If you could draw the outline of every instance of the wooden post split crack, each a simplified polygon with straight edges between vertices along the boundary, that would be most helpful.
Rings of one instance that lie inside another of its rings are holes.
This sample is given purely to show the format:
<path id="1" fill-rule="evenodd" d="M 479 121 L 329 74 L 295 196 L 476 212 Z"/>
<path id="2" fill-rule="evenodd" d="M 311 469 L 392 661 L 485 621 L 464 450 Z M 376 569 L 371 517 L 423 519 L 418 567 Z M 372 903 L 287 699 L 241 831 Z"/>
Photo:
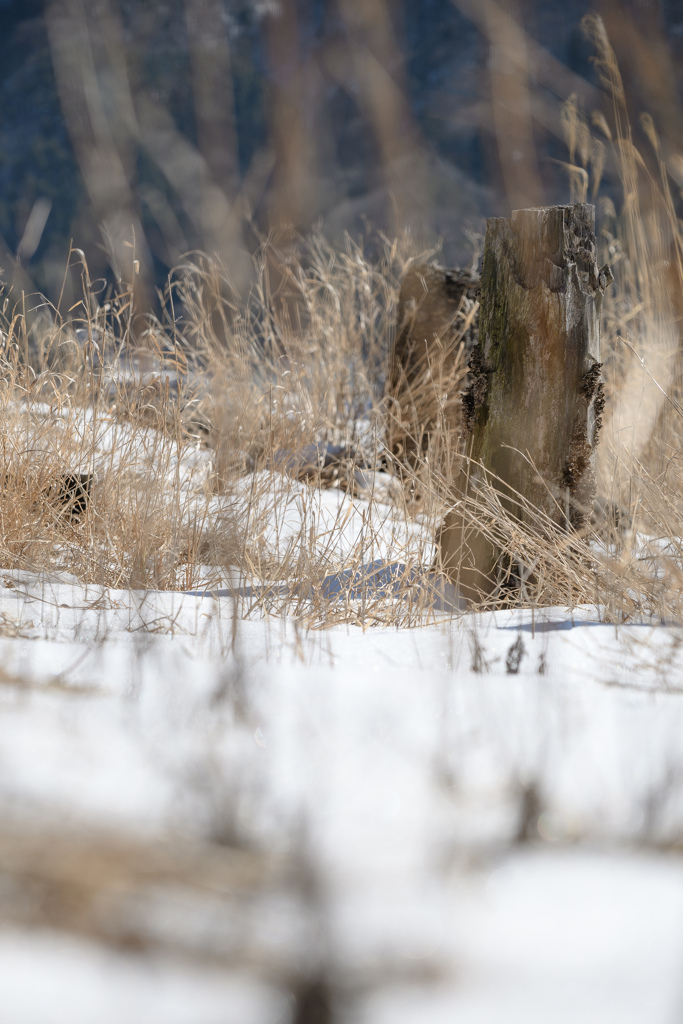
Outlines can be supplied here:
<path id="1" fill-rule="evenodd" d="M 515 211 L 510 219 L 496 218 L 488 220 L 483 262 L 478 343 L 471 356 L 469 384 L 463 398 L 466 457 L 455 474 L 454 503 L 438 536 L 441 565 L 466 599 L 478 601 L 495 591 L 501 552 L 484 529 L 478 530 L 472 503 L 484 484 L 494 487 L 504 508 L 515 518 L 530 525 L 531 515 L 517 494 L 559 527 L 579 529 L 591 518 L 595 487 L 594 464 L 604 402 L 601 375 L 599 322 L 604 289 L 613 278 L 608 266 L 599 271 L 596 260 L 594 207 L 588 203 Z"/>

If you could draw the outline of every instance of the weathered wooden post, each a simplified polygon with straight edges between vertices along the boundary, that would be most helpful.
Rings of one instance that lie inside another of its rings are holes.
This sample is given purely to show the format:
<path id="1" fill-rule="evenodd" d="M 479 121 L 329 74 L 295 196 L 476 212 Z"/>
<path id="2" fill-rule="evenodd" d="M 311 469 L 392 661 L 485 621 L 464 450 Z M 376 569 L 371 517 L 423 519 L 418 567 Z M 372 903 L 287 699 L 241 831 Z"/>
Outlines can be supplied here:
<path id="1" fill-rule="evenodd" d="M 463 397 L 466 457 L 455 477 L 454 506 L 446 517 L 439 539 L 441 563 L 464 597 L 477 602 L 494 591 L 500 553 L 464 508 L 464 500 L 474 498 L 484 482 L 495 487 L 506 510 L 523 523 L 529 516 L 514 495 L 518 495 L 561 527 L 580 529 L 590 517 L 595 496 L 594 457 L 604 403 L 601 379 L 599 320 L 604 289 L 612 278 L 608 267 L 597 270 L 593 206 L 585 204 L 514 211 L 511 219 L 495 218 L 488 220 L 482 274 L 479 338 L 470 362 L 470 383 Z"/>
<path id="2" fill-rule="evenodd" d="M 386 393 L 388 420 L 387 440 L 389 449 L 399 461 L 412 466 L 427 451 L 432 433 L 442 421 L 448 422 L 449 428 L 458 432 L 461 408 L 460 395 L 470 354 L 477 339 L 479 278 L 466 271 L 432 265 L 422 264 L 411 267 L 403 278 L 399 296 L 396 337 L 391 354 Z"/>

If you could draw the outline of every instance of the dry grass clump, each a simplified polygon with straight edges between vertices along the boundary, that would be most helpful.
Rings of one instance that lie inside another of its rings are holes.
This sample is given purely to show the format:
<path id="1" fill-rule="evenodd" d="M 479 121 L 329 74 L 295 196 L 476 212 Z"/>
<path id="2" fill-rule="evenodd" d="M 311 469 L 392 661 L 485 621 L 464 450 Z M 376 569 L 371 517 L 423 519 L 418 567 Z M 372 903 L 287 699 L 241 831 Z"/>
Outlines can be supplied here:
<path id="1" fill-rule="evenodd" d="M 198 253 L 179 267 L 168 285 L 160 316 L 136 320 L 131 291 L 99 301 L 86 278 L 84 299 L 67 321 L 51 308 L 32 320 L 5 302 L 1 344 L 0 563 L 5 569 L 66 570 L 82 581 L 121 587 L 172 589 L 241 585 L 245 608 L 291 609 L 311 622 L 356 620 L 357 603 L 320 596 L 324 578 L 340 573 L 342 591 L 362 565 L 382 559 L 397 561 L 411 569 L 431 564 L 431 540 L 439 513 L 434 494 L 423 495 L 419 508 L 392 473 L 382 452 L 384 376 L 395 313 L 398 284 L 412 255 L 407 239 L 387 243 L 374 264 L 350 240 L 342 253 L 316 238 L 265 241 L 255 257 L 253 285 L 245 301 L 235 293 L 225 266 Z M 383 621 L 394 621 L 398 604 L 370 582 L 362 621 L 372 621 L 372 606 L 383 604 Z M 416 588 L 411 575 L 411 610 Z"/>
<path id="2" fill-rule="evenodd" d="M 96 316 L 77 327 L 54 320 L 47 339 L 41 324 L 39 346 L 29 334 L 25 318 L 14 318 L 7 326 L 0 351 L 1 370 L 0 415 L 2 423 L 0 530 L 0 548 L 4 568 L 66 569 L 82 580 L 127 587 L 177 585 L 183 518 L 201 492 L 201 473 L 185 463 L 194 440 L 183 435 L 181 418 L 172 414 L 168 384 L 157 403 L 151 401 L 149 384 L 139 369 L 137 357 L 130 358 L 112 328 L 116 318 Z M 173 362 L 173 354 L 162 352 L 151 337 L 144 351 L 163 369 Z M 182 481 L 184 488 L 166 486 L 172 480 Z"/>

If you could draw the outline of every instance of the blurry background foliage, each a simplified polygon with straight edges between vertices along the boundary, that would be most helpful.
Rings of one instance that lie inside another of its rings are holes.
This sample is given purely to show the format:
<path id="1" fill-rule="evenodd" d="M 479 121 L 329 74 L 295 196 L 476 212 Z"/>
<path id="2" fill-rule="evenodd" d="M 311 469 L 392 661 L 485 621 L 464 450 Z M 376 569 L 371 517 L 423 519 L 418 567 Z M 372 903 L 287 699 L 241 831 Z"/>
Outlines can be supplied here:
<path id="1" fill-rule="evenodd" d="M 40 290 L 56 303 L 61 293 L 70 244 L 85 250 L 92 280 L 138 279 L 140 300 L 153 305 L 155 292 L 184 253 L 197 249 L 222 257 L 238 285 L 246 284 L 259 235 L 286 224 L 300 232 L 320 223 L 332 241 L 348 231 L 355 237 L 410 228 L 419 244 L 443 238 L 445 261 L 467 265 L 486 216 L 508 214 L 511 208 L 568 201 L 569 193 L 561 103 L 574 93 L 587 114 L 609 107 L 591 60 L 592 46 L 581 31 L 581 19 L 591 7 L 602 15 L 624 77 L 633 125 L 643 109 L 653 115 L 665 160 L 675 152 L 681 133 L 680 95 L 683 39 L 683 3 L 657 0 L 413 0 L 0 0 L 0 264 L 4 280 L 27 292 Z M 617 195 L 617 175 L 608 158 L 602 177 L 601 193 Z M 67 280 L 62 313 L 81 290 Z"/>

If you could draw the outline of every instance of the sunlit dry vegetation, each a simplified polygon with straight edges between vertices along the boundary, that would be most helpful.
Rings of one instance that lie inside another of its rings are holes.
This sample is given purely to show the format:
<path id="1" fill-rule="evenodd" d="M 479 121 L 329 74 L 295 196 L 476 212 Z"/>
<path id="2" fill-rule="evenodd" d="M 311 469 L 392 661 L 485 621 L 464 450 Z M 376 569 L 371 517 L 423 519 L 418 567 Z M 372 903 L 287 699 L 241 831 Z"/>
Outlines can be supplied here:
<path id="1" fill-rule="evenodd" d="M 437 357 L 425 362 L 396 400 L 386 393 L 400 282 L 410 266 L 437 259 L 438 252 L 419 252 L 409 235 L 377 241 L 372 258 L 352 239 L 336 250 L 319 233 L 305 238 L 283 231 L 264 238 L 254 257 L 249 289 L 239 291 L 219 259 L 191 253 L 171 275 L 155 317 L 137 313 L 134 287 L 93 287 L 81 252 L 70 252 L 69 273 L 79 272 L 84 296 L 65 315 L 47 304 L 27 314 L 13 291 L 4 298 L 2 334 L 2 486 L 0 554 L 4 568 L 69 571 L 82 581 L 132 588 L 183 589 L 231 587 L 250 608 L 293 611 L 311 625 L 357 620 L 362 596 L 362 622 L 420 622 L 433 611 L 440 578 L 435 538 L 451 497 L 453 465 L 462 456 L 461 423 L 456 407 L 466 379 L 465 337 L 477 308 L 462 308 Z M 493 601 L 537 605 L 595 603 L 610 620 L 647 616 L 679 617 L 683 533 L 679 453 L 681 430 L 679 331 L 683 247 L 674 191 L 651 118 L 643 122 L 653 153 L 640 154 L 633 143 L 619 69 L 599 18 L 588 20 L 602 80 L 612 99 L 612 117 L 584 112 L 572 96 L 563 111 L 572 199 L 598 198 L 600 245 L 617 278 L 605 299 L 602 344 L 607 400 L 598 462 L 598 507 L 591 528 L 568 534 L 527 508 L 528 528 L 502 506 L 494 486 L 469 499 L 468 517 L 504 552 Z M 617 168 L 622 190 L 620 206 L 599 191 L 605 164 Z M 411 439 L 411 458 L 401 458 L 386 440 L 398 427 Z M 365 585 L 366 565 L 393 565 L 391 579 Z"/>
<path id="2" fill-rule="evenodd" d="M 268 238 L 255 256 L 253 285 L 245 301 L 235 294 L 225 267 L 201 255 L 182 264 L 170 280 L 160 317 L 135 320 L 131 290 L 100 300 L 88 286 L 83 301 L 64 321 L 51 309 L 31 322 L 6 301 L 3 335 L 3 560 L 6 568 L 66 569 L 82 580 L 120 587 L 179 589 L 242 582 L 285 585 L 287 601 L 305 602 L 327 574 L 355 570 L 374 555 L 428 567 L 431 557 L 424 529 L 413 528 L 414 515 L 437 517 L 437 506 L 423 497 L 419 507 L 387 467 L 384 449 L 383 386 L 399 281 L 411 255 L 407 239 L 385 244 L 381 259 L 373 265 L 350 240 L 345 252 L 335 252 L 320 236 L 308 240 Z M 89 500 L 77 510 L 67 485 L 73 474 L 88 480 Z M 283 594 L 281 586 L 266 592 L 270 601 Z M 323 501 L 319 488 L 330 488 L 331 500 Z"/>

